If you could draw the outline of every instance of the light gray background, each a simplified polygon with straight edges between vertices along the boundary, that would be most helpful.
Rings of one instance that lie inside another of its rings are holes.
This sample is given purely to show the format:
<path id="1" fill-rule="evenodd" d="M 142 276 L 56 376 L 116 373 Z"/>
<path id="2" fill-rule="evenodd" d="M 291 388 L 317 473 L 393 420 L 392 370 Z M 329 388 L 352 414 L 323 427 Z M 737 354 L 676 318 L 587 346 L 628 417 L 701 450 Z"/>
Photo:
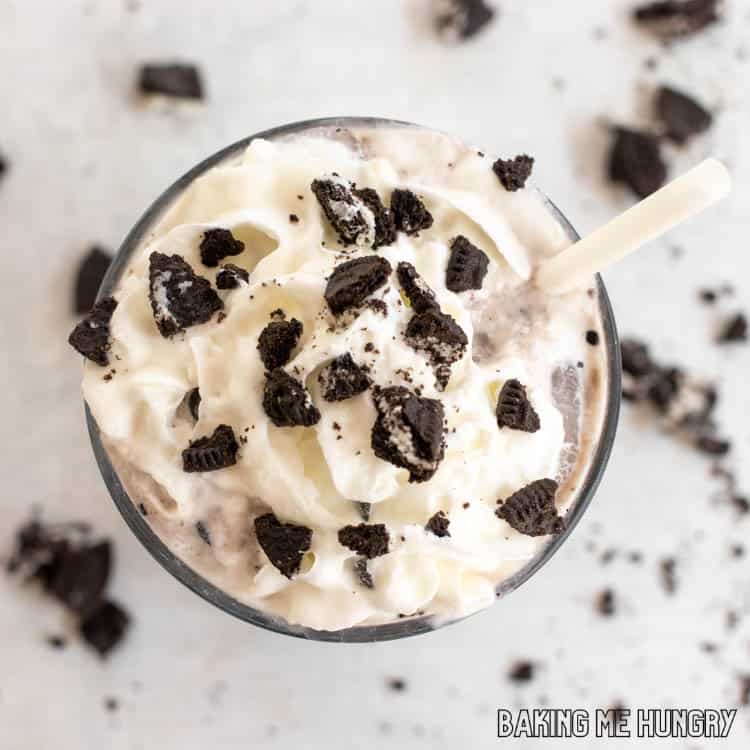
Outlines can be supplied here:
<path id="1" fill-rule="evenodd" d="M 737 177 L 732 198 L 606 274 L 621 330 L 646 336 L 663 355 L 722 381 L 721 420 L 736 443 L 735 465 L 748 488 L 748 348 L 720 349 L 711 343 L 720 316 L 748 304 L 748 270 L 750 1 L 733 1 L 728 25 L 666 51 L 627 22 L 627 0 L 504 0 L 502 16 L 484 36 L 459 48 L 438 43 L 420 22 L 419 4 L 392 0 L 145 1 L 135 13 L 118 1 L 0 0 L 0 148 L 13 163 L 0 188 L 0 226 L 5 275 L 0 302 L 3 389 L 0 452 L 4 476 L 0 552 L 9 549 L 12 530 L 36 502 L 52 518 L 86 517 L 118 543 L 114 594 L 134 610 L 136 620 L 127 644 L 103 665 L 77 642 L 61 653 L 50 651 L 43 637 L 66 627 L 59 608 L 0 576 L 0 750 L 111 748 L 276 748 L 544 747 L 555 742 L 503 743 L 495 738 L 495 708 L 540 705 L 593 708 L 621 699 L 631 706 L 736 706 L 739 672 L 750 672 L 749 617 L 730 633 L 724 625 L 728 607 L 750 615 L 748 561 L 730 561 L 729 544 L 747 538 L 750 522 L 713 503 L 707 462 L 625 408 L 609 472 L 588 515 L 558 556 L 523 589 L 468 622 L 419 639 L 381 645 L 345 647 L 288 640 L 233 621 L 186 591 L 155 564 L 127 530 L 104 491 L 89 448 L 79 395 L 80 362 L 64 342 L 73 323 L 69 298 L 76 262 L 91 241 L 116 247 L 142 211 L 173 179 L 215 149 L 258 130 L 296 119 L 339 114 L 382 115 L 431 124 L 507 156 L 524 149 L 537 157 L 536 180 L 585 233 L 629 204 L 630 198 L 605 186 L 601 174 L 606 137 L 596 118 L 645 123 L 644 94 L 659 81 L 685 86 L 722 111 L 711 135 L 672 159 L 676 173 L 710 152 L 726 159 Z M 174 58 L 199 62 L 209 91 L 207 106 L 193 111 L 157 112 L 140 107 L 132 90 L 138 62 Z M 744 709 L 726 742 L 660 741 L 654 747 L 747 747 L 750 709 Z M 719 310 L 696 304 L 698 286 L 733 281 L 738 294 Z M 678 556 L 679 591 L 670 599 L 658 584 L 658 560 L 667 554 Z M 540 662 L 539 674 L 528 686 L 513 687 L 504 675 L 517 657 Z M 622 602 L 617 617 L 607 620 L 594 613 L 593 598 L 611 584 Z M 619 557 L 604 568 L 597 555 L 610 546 L 644 553 L 640 568 Z M 395 676 L 407 679 L 406 693 L 389 692 L 385 680 Z M 704 639 L 721 644 L 714 657 L 698 649 Z M 118 714 L 103 710 L 106 695 L 121 700 Z M 570 748 L 602 747 L 594 739 L 564 742 Z M 655 73 L 644 66 L 650 56 L 659 61 Z"/>

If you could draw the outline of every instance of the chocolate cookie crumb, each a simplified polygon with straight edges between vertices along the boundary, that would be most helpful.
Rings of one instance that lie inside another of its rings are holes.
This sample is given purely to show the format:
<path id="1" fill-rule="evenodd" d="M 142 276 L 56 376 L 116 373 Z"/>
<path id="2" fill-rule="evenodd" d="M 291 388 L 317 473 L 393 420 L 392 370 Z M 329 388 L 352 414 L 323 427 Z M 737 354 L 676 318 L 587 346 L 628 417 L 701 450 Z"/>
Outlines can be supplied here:
<path id="1" fill-rule="evenodd" d="M 143 64 L 140 70 L 138 88 L 143 95 L 159 95 L 174 98 L 200 100 L 204 98 L 203 86 L 199 70 L 194 64 L 159 64 Z"/>
<path id="2" fill-rule="evenodd" d="M 407 684 L 405 680 L 401 678 L 390 678 L 387 683 L 389 689 L 394 692 L 403 692 L 407 689 Z"/>
<path id="3" fill-rule="evenodd" d="M 657 0 L 637 7 L 634 12 L 634 21 L 658 36 L 666 39 L 694 34 L 705 29 L 720 19 L 723 5 L 721 0 Z"/>
<path id="4" fill-rule="evenodd" d="M 281 320 L 273 320 L 264 328 L 259 337 L 257 347 L 262 361 L 266 369 L 270 371 L 283 366 L 288 362 L 303 333 L 303 324 L 293 317 L 291 321 Z"/>
<path id="5" fill-rule="evenodd" d="M 667 86 L 663 86 L 657 91 L 655 105 L 657 115 L 663 124 L 666 136 L 678 144 L 683 144 L 691 137 L 707 131 L 712 126 L 713 118 L 710 112 L 694 99 L 686 94 Z"/>
<path id="6" fill-rule="evenodd" d="M 747 332 L 748 326 L 746 316 L 742 313 L 737 313 L 726 322 L 718 339 L 719 343 L 725 343 L 746 342 L 748 337 Z"/>
<path id="7" fill-rule="evenodd" d="M 374 580 L 368 568 L 368 561 L 366 557 L 356 557 L 354 564 L 354 569 L 357 575 L 359 582 L 368 589 L 374 589 Z"/>
<path id="8" fill-rule="evenodd" d="M 280 522 L 273 513 L 268 513 L 255 519 L 254 525 L 259 544 L 272 564 L 286 577 L 290 579 L 299 571 L 304 554 L 310 549 L 313 534 L 312 530 L 304 526 Z"/>
<path id="9" fill-rule="evenodd" d="M 408 344 L 418 351 L 424 351 L 434 369 L 438 388 L 443 391 L 450 377 L 452 364 L 461 359 L 465 353 L 468 341 L 465 333 L 452 317 L 436 309 L 430 309 L 412 316 L 405 330 L 405 338 Z"/>
<path id="10" fill-rule="evenodd" d="M 376 218 L 370 208 L 365 204 L 363 200 L 355 196 L 352 185 L 340 179 L 335 180 L 327 179 L 315 179 L 311 185 L 311 189 L 317 199 L 326 218 L 338 236 L 340 243 L 347 247 L 354 244 L 371 246 L 376 240 Z M 381 235 L 383 230 L 381 217 Z"/>
<path id="11" fill-rule="evenodd" d="M 496 511 L 496 515 L 520 533 L 529 536 L 539 536 L 561 533 L 565 527 L 564 519 L 558 515 L 554 502 L 558 484 L 552 479 L 541 479 L 530 483 L 507 498 Z"/>
<path id="12" fill-rule="evenodd" d="M 219 470 L 236 464 L 239 446 L 235 437 L 232 427 L 222 424 L 217 427 L 211 436 L 204 436 L 193 442 L 182 451 L 183 471 L 188 472 L 207 472 Z"/>
<path id="13" fill-rule="evenodd" d="M 195 525 L 196 532 L 201 539 L 206 545 L 211 546 L 212 544 L 210 533 L 206 525 L 201 521 L 197 521 Z"/>
<path id="14" fill-rule="evenodd" d="M 348 525 L 340 529 L 338 533 L 338 539 L 340 544 L 368 559 L 372 559 L 387 554 L 389 550 L 390 537 L 385 524 L 367 524 L 363 523 L 356 526 Z"/>
<path id="15" fill-rule="evenodd" d="M 249 284 L 249 273 L 247 270 L 230 263 L 223 264 L 216 276 L 216 285 L 218 289 L 225 290 L 238 288 L 242 283 Z"/>
<path id="16" fill-rule="evenodd" d="M 698 437 L 695 444 L 698 450 L 706 454 L 714 456 L 723 456 L 728 454 L 731 449 L 731 442 L 708 435 Z"/>
<path id="17" fill-rule="evenodd" d="M 360 200 L 373 213 L 375 224 L 375 230 L 374 239 L 372 243 L 372 248 L 376 249 L 382 246 L 387 246 L 392 244 L 396 238 L 396 229 L 392 213 L 383 203 L 375 190 L 371 188 L 353 189 L 354 196 Z"/>
<path id="18" fill-rule="evenodd" d="M 666 558 L 661 560 L 659 566 L 661 583 L 666 593 L 672 595 L 676 592 L 677 584 L 675 572 L 676 564 L 676 560 L 673 558 Z"/>
<path id="19" fill-rule="evenodd" d="M 207 322 L 216 312 L 223 309 L 222 301 L 207 279 L 195 274 L 190 265 L 179 255 L 168 256 L 154 251 L 150 256 L 149 277 L 149 295 L 154 318 L 162 336 L 169 338 L 191 326 Z"/>
<path id="20" fill-rule="evenodd" d="M 609 617 L 614 616 L 616 609 L 615 593 L 609 588 L 602 591 L 598 596 L 596 602 L 596 609 L 602 616 Z"/>
<path id="21" fill-rule="evenodd" d="M 298 215 L 297 215 L 293 213 L 289 215 L 289 219 L 290 223 L 295 223 L 293 224 L 299 223 L 300 220 Z"/>
<path id="22" fill-rule="evenodd" d="M 708 289 L 703 289 L 699 291 L 699 297 L 702 302 L 708 305 L 712 305 L 715 304 L 718 298 L 718 294 L 714 290 Z"/>
<path id="23" fill-rule="evenodd" d="M 197 387 L 190 390 L 187 395 L 187 403 L 188 409 L 191 415 L 196 422 L 199 420 L 199 412 L 201 401 L 201 397 L 199 389 Z"/>
<path id="24" fill-rule="evenodd" d="M 220 261 L 227 257 L 241 254 L 245 248 L 245 243 L 235 238 L 230 230 L 216 227 L 205 231 L 199 246 L 201 260 L 204 265 L 208 267 L 217 267 Z"/>
<path id="25" fill-rule="evenodd" d="M 495 10 L 483 0 L 443 0 L 439 3 L 435 19 L 435 25 L 438 32 L 442 35 L 460 40 L 467 40 L 475 36 L 491 22 L 495 15 Z"/>
<path id="26" fill-rule="evenodd" d="M 110 321 L 118 303 L 113 297 L 108 297 L 97 303 L 88 315 L 76 325 L 68 339 L 69 344 L 82 355 L 96 364 L 105 367 L 109 365 L 109 357 L 108 353 L 111 346 L 110 331 Z"/>
<path id="27" fill-rule="evenodd" d="M 535 666 L 533 662 L 526 660 L 515 662 L 508 673 L 508 678 L 511 682 L 518 683 L 525 683 L 529 682 L 533 679 L 535 671 Z"/>
<path id="28" fill-rule="evenodd" d="M 505 382 L 499 394 L 496 409 L 496 418 L 499 429 L 505 427 L 526 432 L 533 433 L 540 429 L 540 420 L 537 414 L 528 398 L 525 387 L 517 379 L 512 379 Z"/>
<path id="29" fill-rule="evenodd" d="M 82 260 L 78 268 L 75 285 L 73 309 L 76 315 L 81 315 L 91 310 L 94 305 L 99 288 L 112 260 L 112 256 L 97 245 L 93 245 Z"/>
<path id="30" fill-rule="evenodd" d="M 451 244 L 451 251 L 446 270 L 446 287 L 457 294 L 469 290 L 477 290 L 482 288 L 483 281 L 487 273 L 489 264 L 489 258 L 483 251 L 468 240 L 465 236 L 458 235 Z"/>
<path id="31" fill-rule="evenodd" d="M 500 182 L 507 191 L 514 192 L 524 188 L 526 183 L 532 172 L 534 163 L 534 158 L 524 154 L 517 156 L 510 160 L 498 159 L 494 162 L 492 168 Z"/>
<path id="32" fill-rule="evenodd" d="M 434 221 L 432 216 L 420 198 L 412 190 L 395 188 L 391 196 L 391 209 L 396 229 L 404 232 L 408 235 L 414 235 L 431 227 Z"/>
<path id="33" fill-rule="evenodd" d="M 623 339 L 621 343 L 622 366 L 624 371 L 631 376 L 638 378 L 650 374 L 654 369 L 654 364 L 649 354 L 648 348 L 644 343 L 631 339 Z"/>
<path id="34" fill-rule="evenodd" d="M 115 697 L 109 697 L 105 699 L 104 707 L 107 711 L 111 713 L 116 712 L 119 708 L 119 702 Z"/>
<path id="35" fill-rule="evenodd" d="M 386 259 L 375 256 L 365 256 L 348 261 L 336 266 L 327 283 L 324 295 L 331 312 L 337 315 L 348 309 L 359 306 L 370 295 L 378 289 L 385 285 L 392 270 L 390 265 Z"/>
<path id="36" fill-rule="evenodd" d="M 397 267 L 397 277 L 405 295 L 416 314 L 439 308 L 434 291 L 429 287 L 419 274 L 411 263 L 405 262 L 400 262 Z"/>
<path id="37" fill-rule="evenodd" d="M 318 378 L 323 397 L 328 402 L 337 402 L 351 398 L 367 390 L 372 385 L 372 380 L 364 369 L 353 360 L 350 354 L 346 353 L 332 360 L 321 369 Z"/>
<path id="38" fill-rule="evenodd" d="M 51 635 L 46 638 L 47 644 L 52 648 L 56 650 L 61 650 L 67 647 L 67 639 L 61 636 L 57 635 Z"/>
<path id="39" fill-rule="evenodd" d="M 370 503 L 363 502 L 359 502 L 355 501 L 355 505 L 360 515 L 364 521 L 369 521 L 371 514 L 371 509 L 372 507 Z"/>
<path id="40" fill-rule="evenodd" d="M 626 184 L 639 198 L 645 198 L 663 186 L 667 177 L 667 168 L 661 154 L 659 139 L 651 133 L 619 127 L 613 130 L 614 138 L 609 157 L 609 177 L 613 182 Z"/>
<path id="41" fill-rule="evenodd" d="M 81 622 L 80 631 L 85 641 L 97 651 L 102 657 L 106 657 L 121 641 L 125 635 L 130 623 L 130 617 L 124 609 L 111 600 L 105 600 Z"/>
<path id="42" fill-rule="evenodd" d="M 450 524 L 450 520 L 446 514 L 442 511 L 438 511 L 429 519 L 425 527 L 425 530 L 441 538 L 451 536 L 449 529 Z"/>
<path id="43" fill-rule="evenodd" d="M 139 511 L 143 517 L 147 517 L 148 515 L 148 511 L 146 507 L 143 503 L 138 503 L 138 507 L 137 505 Z"/>
<path id="44" fill-rule="evenodd" d="M 397 466 L 409 470 L 409 482 L 424 482 L 432 478 L 444 456 L 444 415 L 442 403 L 433 399 L 418 397 L 403 386 L 394 386 L 385 388 L 375 387 L 373 398 L 378 415 L 372 430 L 371 445 L 376 456 Z"/>
<path id="45" fill-rule="evenodd" d="M 586 341 L 589 345 L 594 346 L 598 346 L 600 338 L 598 332 L 594 330 L 588 330 L 586 333 Z"/>
<path id="46" fill-rule="evenodd" d="M 286 372 L 281 367 L 267 373 L 263 399 L 263 409 L 276 427 L 304 426 L 308 427 L 316 424 L 320 419 L 320 413 L 313 403 L 307 391 L 301 383 Z"/>

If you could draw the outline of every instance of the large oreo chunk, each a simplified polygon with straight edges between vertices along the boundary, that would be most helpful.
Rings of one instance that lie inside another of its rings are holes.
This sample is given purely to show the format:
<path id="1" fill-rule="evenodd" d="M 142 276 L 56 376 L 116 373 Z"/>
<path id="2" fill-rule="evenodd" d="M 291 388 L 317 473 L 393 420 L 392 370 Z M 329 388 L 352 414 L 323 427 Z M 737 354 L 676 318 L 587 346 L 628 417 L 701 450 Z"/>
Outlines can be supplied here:
<path id="1" fill-rule="evenodd" d="M 371 559 L 388 554 L 390 537 L 385 524 L 367 524 L 363 523 L 356 526 L 350 525 L 341 528 L 338 533 L 338 539 L 340 544 L 356 552 L 367 559 Z"/>
<path id="2" fill-rule="evenodd" d="M 378 289 L 385 285 L 392 270 L 390 264 L 386 259 L 375 256 L 365 256 L 348 261 L 336 266 L 327 283 L 324 296 L 331 311 L 337 315 L 348 309 L 359 306 L 370 295 Z"/>
<path id="3" fill-rule="evenodd" d="M 206 322 L 218 311 L 223 309 L 223 302 L 207 279 L 195 274 L 191 266 L 179 255 L 168 256 L 158 252 L 153 252 L 150 257 L 149 280 L 149 296 L 154 317 L 162 337 L 169 338 L 188 327 Z"/>
<path id="4" fill-rule="evenodd" d="M 446 285 L 449 290 L 458 293 L 474 289 L 481 289 L 489 264 L 489 258 L 483 251 L 468 240 L 465 236 L 459 235 L 453 241 L 451 245 L 451 251 L 446 270 Z"/>
<path id="5" fill-rule="evenodd" d="M 663 186 L 667 176 L 667 168 L 662 156 L 658 137 L 650 133 L 623 128 L 615 128 L 614 138 L 609 157 L 609 177 L 614 182 L 625 183 L 639 198 L 645 198 Z"/>
<path id="6" fill-rule="evenodd" d="M 701 31 L 721 19 L 723 0 L 657 0 L 637 7 L 634 12 L 634 20 L 658 36 L 668 38 L 688 35 Z"/>
<path id="7" fill-rule="evenodd" d="M 101 366 L 107 366 L 109 362 L 108 352 L 111 346 L 110 333 L 110 324 L 111 318 L 117 306 L 117 302 L 114 298 L 110 297 L 104 299 L 97 303 L 86 318 L 79 322 L 69 336 L 68 341 L 70 345 L 86 358 Z"/>
<path id="8" fill-rule="evenodd" d="M 540 428 L 540 420 L 528 398 L 525 387 L 516 379 L 512 379 L 505 382 L 500 392 L 496 407 L 496 413 L 497 423 L 500 428 L 506 427 L 531 433 L 537 432 Z"/>
<path id="9" fill-rule="evenodd" d="M 199 100 L 203 98 L 204 92 L 199 69 L 195 65 L 170 63 L 168 64 L 145 64 L 141 67 L 139 77 L 139 88 L 141 93 L 147 95 L 159 95 L 174 98 L 179 98 Z"/>
<path id="10" fill-rule="evenodd" d="M 349 183 L 340 179 L 315 179 L 311 185 L 311 189 L 318 201 L 328 221 L 338 236 L 341 243 L 346 246 L 355 244 L 371 246 L 375 241 L 375 217 L 371 209 L 360 199 L 355 196 Z"/>
<path id="11" fill-rule="evenodd" d="M 442 390 L 447 384 L 450 377 L 452 364 L 462 358 L 468 345 L 468 340 L 463 330 L 452 317 L 436 309 L 429 309 L 412 317 L 405 330 L 405 338 L 410 345 L 417 350 L 425 352 L 434 370 L 438 387 Z"/>
<path id="12" fill-rule="evenodd" d="M 241 254 L 244 250 L 245 246 L 243 242 L 235 238 L 230 230 L 223 228 L 213 228 L 205 231 L 199 247 L 201 260 L 206 267 L 217 267 L 220 261 L 227 257 Z"/>
<path id="13" fill-rule="evenodd" d="M 343 401 L 359 394 L 368 389 L 372 383 L 367 371 L 356 363 L 348 352 L 334 359 L 321 369 L 318 378 L 324 400 L 331 402 Z"/>
<path id="14" fill-rule="evenodd" d="M 376 456 L 397 466 L 409 470 L 409 482 L 424 482 L 432 478 L 444 456 L 444 411 L 440 401 L 417 396 L 402 385 L 374 389 L 373 398 L 377 413 L 377 418 L 372 428 L 371 445 Z"/>
<path id="15" fill-rule="evenodd" d="M 281 368 L 267 372 L 263 398 L 263 409 L 276 427 L 297 426 L 314 426 L 320 419 L 320 412 L 314 404 L 303 384 L 290 375 Z"/>
<path id="16" fill-rule="evenodd" d="M 112 554 L 110 542 L 103 541 L 96 544 L 73 547 L 66 545 L 58 549 L 47 575 L 46 586 L 47 590 L 72 611 L 79 613 L 89 612 L 102 597 L 110 576 L 112 564 Z"/>
<path id="17" fill-rule="evenodd" d="M 563 531 L 565 527 L 564 519 L 558 516 L 554 501 L 558 485 L 553 479 L 541 479 L 530 483 L 507 498 L 496 511 L 496 515 L 504 520 L 518 532 L 528 536 L 541 536 L 551 534 L 557 534 Z"/>
<path id="18" fill-rule="evenodd" d="M 130 617 L 126 611 L 114 601 L 104 600 L 80 622 L 80 632 L 85 641 L 91 646 L 103 657 L 107 656 L 114 647 L 118 645 L 123 638 L 130 624 Z"/>
<path id="19" fill-rule="evenodd" d="M 391 210 L 396 229 L 404 232 L 408 235 L 414 235 L 431 227 L 434 221 L 432 216 L 421 199 L 411 190 L 395 188 L 391 196 Z"/>
<path id="20" fill-rule="evenodd" d="M 433 309 L 440 309 L 434 292 L 422 278 L 411 263 L 405 262 L 400 262 L 397 267 L 397 277 L 404 292 L 415 313 L 421 313 Z"/>
<path id="21" fill-rule="evenodd" d="M 264 365 L 268 371 L 281 367 L 287 363 L 303 332 L 303 324 L 293 317 L 290 321 L 284 320 L 273 320 L 264 328 L 259 337 L 257 347 Z"/>
<path id="22" fill-rule="evenodd" d="M 247 270 L 230 263 L 223 265 L 217 274 L 216 279 L 216 285 L 218 289 L 226 290 L 238 288 L 241 283 L 249 284 L 249 273 Z"/>
<path id="23" fill-rule="evenodd" d="M 494 162 L 492 168 L 502 185 L 507 191 L 514 192 L 524 188 L 526 183 L 532 172 L 534 163 L 534 158 L 523 154 L 508 160 L 498 159 Z"/>
<path id="24" fill-rule="evenodd" d="M 374 236 L 372 243 L 372 248 L 375 249 L 392 244 L 396 238 L 396 229 L 392 212 L 383 203 L 376 191 L 371 188 L 363 188 L 353 190 L 353 195 L 361 201 L 373 214 L 375 223 Z"/>
<path id="25" fill-rule="evenodd" d="M 214 431 L 212 435 L 203 437 L 193 442 L 182 452 L 183 468 L 184 472 L 210 472 L 231 466 L 236 464 L 237 454 L 239 447 L 232 428 L 226 425 L 219 425 Z"/>
<path id="26" fill-rule="evenodd" d="M 711 127 L 713 120 L 712 114 L 693 98 L 681 92 L 663 85 L 658 91 L 656 97 L 656 111 L 665 128 L 666 134 L 669 138 L 679 144 L 685 143 L 690 137 L 705 132 Z"/>
<path id="27" fill-rule="evenodd" d="M 304 526 L 280 522 L 273 513 L 267 513 L 255 519 L 254 525 L 258 541 L 262 549 L 272 564 L 286 577 L 290 579 L 298 572 L 304 555 L 311 548 L 312 530 Z"/>

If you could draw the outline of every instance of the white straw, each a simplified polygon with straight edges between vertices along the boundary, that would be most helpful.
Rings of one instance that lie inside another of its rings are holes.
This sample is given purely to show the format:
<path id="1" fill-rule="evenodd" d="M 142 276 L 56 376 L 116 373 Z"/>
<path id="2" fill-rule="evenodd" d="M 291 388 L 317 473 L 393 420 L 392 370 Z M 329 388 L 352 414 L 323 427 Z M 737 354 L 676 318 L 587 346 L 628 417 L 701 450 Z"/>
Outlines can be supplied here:
<path id="1" fill-rule="evenodd" d="M 535 279 L 538 286 L 551 293 L 562 293 L 590 282 L 590 277 L 691 217 L 701 212 L 727 195 L 731 187 L 730 174 L 724 165 L 711 157 L 673 181 L 594 232 L 543 263 L 537 270 Z"/>

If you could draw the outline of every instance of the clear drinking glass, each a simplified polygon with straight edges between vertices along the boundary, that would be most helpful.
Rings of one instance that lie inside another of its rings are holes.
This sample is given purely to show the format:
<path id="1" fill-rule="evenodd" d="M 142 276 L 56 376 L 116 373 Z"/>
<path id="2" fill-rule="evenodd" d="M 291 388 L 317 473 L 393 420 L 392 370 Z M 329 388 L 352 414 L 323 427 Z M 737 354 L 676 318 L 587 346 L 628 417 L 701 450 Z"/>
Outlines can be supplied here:
<path id="1" fill-rule="evenodd" d="M 358 626 L 338 631 L 322 631 L 290 624 L 236 600 L 193 570 L 166 546 L 137 509 L 138 498 L 129 497 L 112 465 L 101 439 L 98 427 L 88 408 L 84 403 L 88 429 L 95 457 L 109 493 L 128 526 L 153 557 L 170 573 L 193 592 L 224 611 L 246 622 L 278 633 L 312 640 L 336 642 L 372 642 L 398 639 L 427 632 L 459 620 L 433 624 L 430 616 L 414 617 L 386 624 Z M 547 544 L 540 553 L 514 574 L 498 584 L 497 593 L 502 598 L 522 585 L 552 557 L 571 533 L 592 500 L 605 470 L 614 440 L 619 412 L 621 388 L 621 364 L 618 337 L 612 309 L 602 279 L 597 276 L 596 280 L 606 359 L 605 386 L 605 409 L 601 436 L 574 503 L 566 515 L 566 529 Z M 133 253 L 139 249 L 143 240 L 180 195 L 195 179 L 215 166 L 238 158 L 254 138 L 279 139 L 315 129 L 356 128 L 406 128 L 421 127 L 412 123 L 381 118 L 339 117 L 295 122 L 249 136 L 213 154 L 186 173 L 157 198 L 126 237 L 106 275 L 99 290 L 99 299 L 112 294 Z M 574 242 L 580 237 L 565 217 L 549 199 L 543 196 L 549 210 Z"/>

